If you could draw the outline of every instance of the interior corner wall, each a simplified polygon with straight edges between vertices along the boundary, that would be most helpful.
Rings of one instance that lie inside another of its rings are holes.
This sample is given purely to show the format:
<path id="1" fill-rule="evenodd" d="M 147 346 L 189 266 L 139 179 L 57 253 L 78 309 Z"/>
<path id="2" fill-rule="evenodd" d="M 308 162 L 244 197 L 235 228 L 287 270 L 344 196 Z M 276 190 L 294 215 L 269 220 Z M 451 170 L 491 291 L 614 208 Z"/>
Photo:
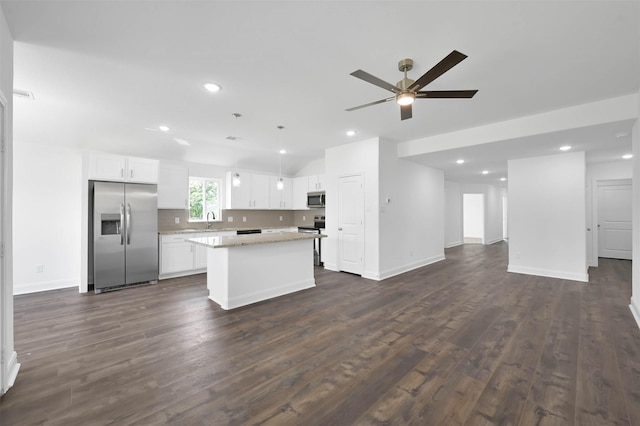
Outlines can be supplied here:
<path id="1" fill-rule="evenodd" d="M 364 203 L 364 219 L 363 236 L 364 242 L 363 265 L 363 277 L 375 279 L 379 276 L 379 207 L 378 202 L 379 174 L 378 170 L 379 160 L 379 138 L 373 138 L 367 140 L 328 148 L 325 153 L 325 176 L 327 200 L 325 209 L 326 217 L 326 225 L 325 232 L 327 236 L 322 242 L 323 261 L 326 269 L 338 271 L 338 217 L 339 213 L 337 200 L 339 188 L 339 177 L 348 175 L 361 174 L 363 181 Z"/>
<path id="2" fill-rule="evenodd" d="M 17 141 L 15 145 L 14 168 L 14 180 L 15 184 L 13 209 L 14 217 L 13 229 L 15 237 L 13 265 L 14 269 L 14 295 L 69 287 L 78 287 L 80 283 L 81 257 L 81 199 L 82 153 L 77 149 L 50 146 L 45 144 L 30 144 Z"/>
<path id="3" fill-rule="evenodd" d="M 630 303 L 630 307 L 638 325 L 640 328 L 640 115 L 632 130 L 633 158 L 633 181 L 632 185 L 633 191 L 633 221 L 632 226 L 633 240 L 632 263 L 632 294 Z"/>
<path id="4" fill-rule="evenodd" d="M 444 184 L 444 247 L 449 248 L 463 244 L 463 197 L 460 183 L 445 181 Z"/>
<path id="5" fill-rule="evenodd" d="M 5 254 L 0 271 L 0 351 L 3 355 L 0 364 L 0 396 L 6 392 L 14 383 L 20 367 L 14 345 L 13 277 L 12 264 L 13 255 L 12 212 L 13 188 L 13 89 L 13 70 L 14 58 L 13 47 L 14 41 L 3 11 L 0 4 L 0 91 L 6 101 L 4 127 L 5 145 L 4 160 L 1 170 L 0 184 L 3 185 L 4 195 L 0 217 L 3 233 L 2 238 Z"/>
<path id="6" fill-rule="evenodd" d="M 585 195 L 586 169 L 584 151 L 565 154 L 519 159 L 508 161 L 509 185 L 508 189 L 509 207 L 509 262 L 508 271 L 511 272 L 588 282 L 586 255 L 586 202 Z"/>
<path id="7" fill-rule="evenodd" d="M 397 144 L 380 140 L 380 158 L 379 179 L 380 269 L 375 279 L 385 279 L 444 259 L 444 251 L 442 243 L 444 239 L 444 172 L 410 161 L 397 158 Z"/>
<path id="8" fill-rule="evenodd" d="M 586 171 L 587 177 L 586 186 L 586 229 L 591 230 L 587 232 L 587 260 L 588 266 L 598 267 L 597 232 L 593 231 L 598 229 L 594 222 L 594 216 L 597 210 L 597 199 L 598 181 L 605 180 L 631 179 L 633 174 L 633 164 L 630 160 L 622 160 L 612 162 L 592 164 L 587 164 Z"/>
<path id="9" fill-rule="evenodd" d="M 461 187 L 462 194 L 471 193 L 484 194 L 485 203 L 484 210 L 484 244 L 492 244 L 503 240 L 503 219 L 502 196 L 503 192 L 501 188 L 495 185 L 483 184 L 463 184 Z"/>

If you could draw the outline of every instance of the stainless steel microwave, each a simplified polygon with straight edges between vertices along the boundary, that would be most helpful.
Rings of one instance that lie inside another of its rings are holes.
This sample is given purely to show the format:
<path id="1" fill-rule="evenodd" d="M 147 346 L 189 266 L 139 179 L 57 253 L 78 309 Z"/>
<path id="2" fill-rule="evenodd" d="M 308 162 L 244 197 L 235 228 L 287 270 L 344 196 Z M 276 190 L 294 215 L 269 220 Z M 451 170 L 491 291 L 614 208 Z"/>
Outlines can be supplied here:
<path id="1" fill-rule="evenodd" d="M 312 208 L 321 208 L 325 207 L 325 192 L 323 191 L 321 192 L 309 192 L 307 195 L 307 207 Z"/>

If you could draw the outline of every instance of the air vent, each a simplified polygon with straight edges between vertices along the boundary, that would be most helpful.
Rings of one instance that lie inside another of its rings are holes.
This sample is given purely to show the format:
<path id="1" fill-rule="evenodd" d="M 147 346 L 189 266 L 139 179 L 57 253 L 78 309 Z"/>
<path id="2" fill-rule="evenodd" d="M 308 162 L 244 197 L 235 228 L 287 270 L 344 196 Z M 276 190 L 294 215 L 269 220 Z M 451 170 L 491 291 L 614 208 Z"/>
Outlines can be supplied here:
<path id="1" fill-rule="evenodd" d="M 35 98 L 32 92 L 24 90 L 16 89 L 14 89 L 13 92 L 14 96 L 25 99 L 34 100 L 35 100 Z"/>

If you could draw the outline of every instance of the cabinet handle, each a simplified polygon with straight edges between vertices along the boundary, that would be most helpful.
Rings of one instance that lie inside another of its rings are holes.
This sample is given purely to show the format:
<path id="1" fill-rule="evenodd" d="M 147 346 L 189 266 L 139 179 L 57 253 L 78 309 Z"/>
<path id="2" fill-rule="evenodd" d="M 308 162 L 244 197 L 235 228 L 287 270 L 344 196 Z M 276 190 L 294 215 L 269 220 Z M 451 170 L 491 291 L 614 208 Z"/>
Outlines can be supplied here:
<path id="1" fill-rule="evenodd" d="M 130 172 L 130 178 L 133 178 L 133 169 L 131 169 Z"/>
<path id="2" fill-rule="evenodd" d="M 121 178 L 124 178 L 124 168 L 121 168 Z"/>

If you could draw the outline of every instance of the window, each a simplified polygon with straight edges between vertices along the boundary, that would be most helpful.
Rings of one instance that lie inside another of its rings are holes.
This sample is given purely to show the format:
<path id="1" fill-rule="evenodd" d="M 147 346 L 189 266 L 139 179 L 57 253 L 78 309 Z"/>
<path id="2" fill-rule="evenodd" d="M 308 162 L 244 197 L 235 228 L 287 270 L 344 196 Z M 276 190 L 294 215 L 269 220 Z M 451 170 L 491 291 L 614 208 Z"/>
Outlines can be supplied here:
<path id="1" fill-rule="evenodd" d="M 190 177 L 189 182 L 189 222 L 200 221 L 207 221 L 207 213 L 213 213 L 213 220 L 217 221 L 221 221 L 220 200 L 220 180 L 216 179 Z M 209 217 L 211 221 L 211 215 Z"/>

